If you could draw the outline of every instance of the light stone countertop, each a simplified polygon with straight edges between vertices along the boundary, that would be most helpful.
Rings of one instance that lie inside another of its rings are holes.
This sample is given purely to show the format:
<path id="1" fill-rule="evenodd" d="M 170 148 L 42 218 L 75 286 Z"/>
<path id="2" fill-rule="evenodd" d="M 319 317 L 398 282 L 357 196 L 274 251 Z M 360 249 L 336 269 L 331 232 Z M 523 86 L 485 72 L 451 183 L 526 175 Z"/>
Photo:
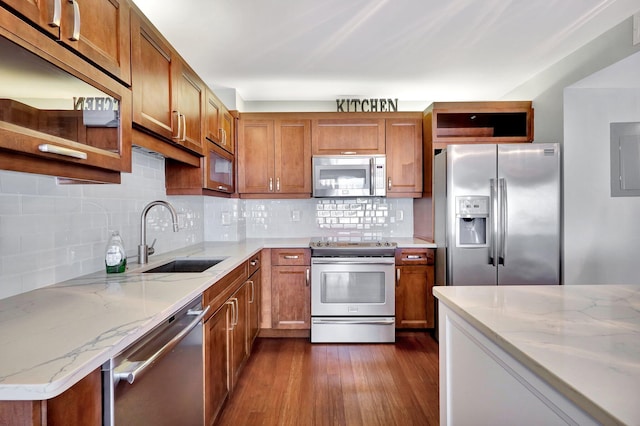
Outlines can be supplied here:
<path id="1" fill-rule="evenodd" d="M 216 282 L 233 269 L 263 248 L 296 248 L 309 247 L 309 238 L 284 238 L 280 239 L 250 239 L 239 242 L 208 242 L 163 254 L 151 256 L 147 266 L 129 262 L 126 273 L 120 274 L 95 273 L 15 296 L 0 300 L 0 393 L 0 400 L 43 400 L 57 396 L 141 337 Z M 173 259 L 186 257 L 215 258 L 226 257 L 224 261 L 202 273 L 177 273 L 145 274 L 139 273 Z M 393 239 L 402 247 L 436 247 L 432 243 L 412 238 Z"/>
<path id="2" fill-rule="evenodd" d="M 484 286 L 434 287 L 435 296 L 516 359 L 585 411 L 605 423 L 640 425 L 640 286 L 608 285 L 582 285 L 578 286 Z"/>

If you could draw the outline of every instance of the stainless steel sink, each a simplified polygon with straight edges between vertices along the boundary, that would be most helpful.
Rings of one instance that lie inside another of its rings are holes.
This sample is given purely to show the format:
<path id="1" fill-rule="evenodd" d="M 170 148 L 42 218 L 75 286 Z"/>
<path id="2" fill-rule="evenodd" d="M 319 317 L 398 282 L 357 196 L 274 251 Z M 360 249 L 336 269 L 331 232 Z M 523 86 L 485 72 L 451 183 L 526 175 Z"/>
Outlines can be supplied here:
<path id="1" fill-rule="evenodd" d="M 202 272 L 225 260 L 226 258 L 206 259 L 177 259 L 151 269 L 145 271 L 142 273 L 185 273 Z"/>

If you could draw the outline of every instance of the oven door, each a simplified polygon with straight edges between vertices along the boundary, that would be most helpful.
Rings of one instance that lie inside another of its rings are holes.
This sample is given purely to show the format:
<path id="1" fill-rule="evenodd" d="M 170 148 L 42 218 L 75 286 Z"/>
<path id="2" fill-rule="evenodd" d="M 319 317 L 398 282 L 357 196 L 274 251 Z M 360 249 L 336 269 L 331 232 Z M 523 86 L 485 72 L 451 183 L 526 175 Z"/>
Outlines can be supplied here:
<path id="1" fill-rule="evenodd" d="M 334 257 L 328 258 L 319 257 L 312 258 L 311 297 L 312 304 L 311 311 L 312 317 L 326 316 L 343 317 L 353 316 L 368 317 L 382 316 L 393 317 L 395 313 L 395 286 L 394 279 L 395 259 L 391 257 Z"/>

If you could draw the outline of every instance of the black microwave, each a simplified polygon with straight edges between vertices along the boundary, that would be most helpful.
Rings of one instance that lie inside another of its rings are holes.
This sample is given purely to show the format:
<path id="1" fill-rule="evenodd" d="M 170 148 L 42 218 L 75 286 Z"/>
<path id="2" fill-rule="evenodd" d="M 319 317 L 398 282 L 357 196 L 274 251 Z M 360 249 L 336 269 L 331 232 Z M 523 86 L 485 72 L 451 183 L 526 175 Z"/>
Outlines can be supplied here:
<path id="1" fill-rule="evenodd" d="M 314 156 L 312 160 L 313 178 L 313 197 L 370 197 L 386 195 L 386 155 L 340 155 L 338 156 Z"/>

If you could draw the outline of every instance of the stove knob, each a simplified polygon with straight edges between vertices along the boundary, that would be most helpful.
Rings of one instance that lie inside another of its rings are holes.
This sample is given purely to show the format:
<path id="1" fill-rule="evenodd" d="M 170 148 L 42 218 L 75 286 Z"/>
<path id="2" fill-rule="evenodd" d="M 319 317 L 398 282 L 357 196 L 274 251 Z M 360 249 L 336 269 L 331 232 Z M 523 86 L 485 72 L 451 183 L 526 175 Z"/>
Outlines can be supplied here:
<path id="1" fill-rule="evenodd" d="M 384 243 L 385 245 L 385 246 L 389 247 L 390 245 L 390 244 L 388 241 Z"/>
<path id="2" fill-rule="evenodd" d="M 382 247 L 382 243 L 378 241 L 376 244 L 376 246 L 380 247 L 381 245 Z"/>

